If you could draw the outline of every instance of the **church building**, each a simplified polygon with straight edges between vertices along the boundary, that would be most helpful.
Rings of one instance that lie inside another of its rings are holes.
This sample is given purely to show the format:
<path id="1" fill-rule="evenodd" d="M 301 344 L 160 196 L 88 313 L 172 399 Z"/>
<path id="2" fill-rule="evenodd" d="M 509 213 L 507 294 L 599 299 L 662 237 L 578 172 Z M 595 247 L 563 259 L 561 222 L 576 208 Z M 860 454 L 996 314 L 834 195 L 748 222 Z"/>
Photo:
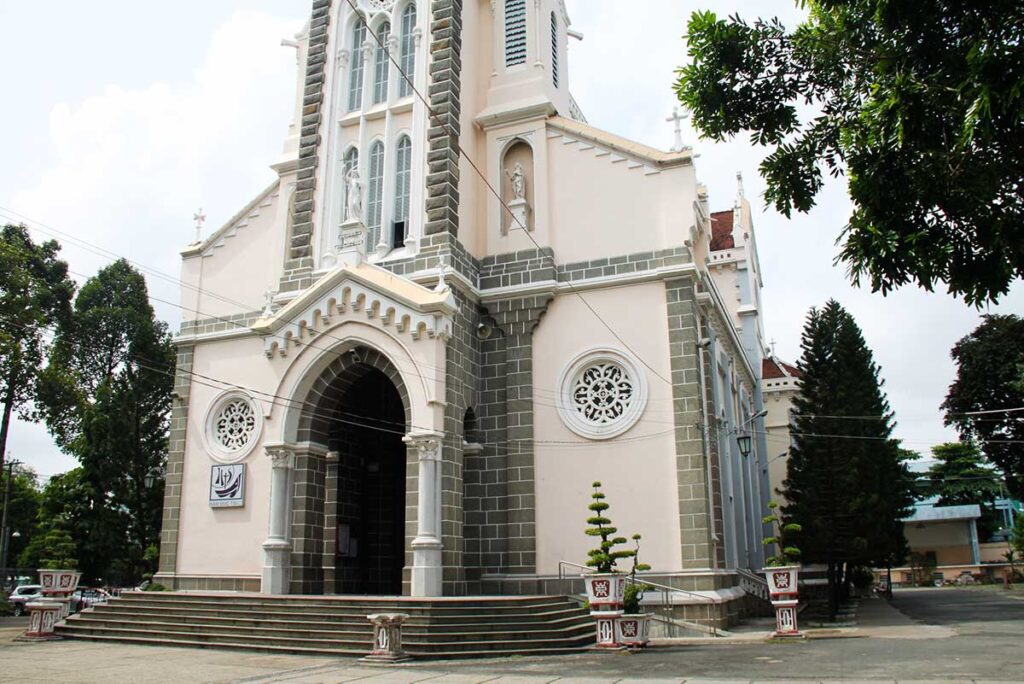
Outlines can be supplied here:
<path id="1" fill-rule="evenodd" d="M 175 590 L 432 597 L 562 593 L 559 576 L 579 577 L 594 539 L 584 534 L 593 481 L 603 482 L 612 520 L 624 537 L 639 533 L 651 581 L 690 591 L 723 606 L 742 598 L 741 577 L 764 563 L 762 518 L 769 495 L 762 384 L 764 348 L 760 267 L 749 205 L 740 190 L 732 210 L 712 214 L 689 147 L 660 151 L 590 126 L 571 94 L 568 64 L 573 33 L 563 0 L 312 0 L 312 18 L 295 42 L 300 64 L 294 118 L 271 184 L 220 229 L 182 252 L 182 303 L 187 316 L 177 337 L 177 370 L 158 581 Z"/>

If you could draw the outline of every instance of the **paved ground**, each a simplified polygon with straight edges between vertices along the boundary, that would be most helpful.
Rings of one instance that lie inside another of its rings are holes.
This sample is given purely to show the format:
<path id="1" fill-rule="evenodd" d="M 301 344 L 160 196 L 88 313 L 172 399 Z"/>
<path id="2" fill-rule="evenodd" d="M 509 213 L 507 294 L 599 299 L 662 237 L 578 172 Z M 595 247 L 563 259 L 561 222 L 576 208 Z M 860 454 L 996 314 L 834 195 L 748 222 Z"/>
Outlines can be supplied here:
<path id="1" fill-rule="evenodd" d="M 808 642 L 766 643 L 750 632 L 735 640 L 691 641 L 662 646 L 642 653 L 603 653 L 551 658 L 488 660 L 421 664 L 387 669 L 370 668 L 355 661 L 295 656 L 256 655 L 239 652 L 123 646 L 70 641 L 41 644 L 0 643 L 0 683 L 65 682 L 69 684 L 163 683 L 328 684 L 359 681 L 375 684 L 447 683 L 451 684 L 512 683 L 606 684 L 635 681 L 697 684 L 811 682 L 971 682 L 989 684 L 1024 681 L 1024 602 L 990 591 L 933 589 L 898 591 L 892 607 L 881 599 L 862 602 L 856 628 L 813 631 Z"/>

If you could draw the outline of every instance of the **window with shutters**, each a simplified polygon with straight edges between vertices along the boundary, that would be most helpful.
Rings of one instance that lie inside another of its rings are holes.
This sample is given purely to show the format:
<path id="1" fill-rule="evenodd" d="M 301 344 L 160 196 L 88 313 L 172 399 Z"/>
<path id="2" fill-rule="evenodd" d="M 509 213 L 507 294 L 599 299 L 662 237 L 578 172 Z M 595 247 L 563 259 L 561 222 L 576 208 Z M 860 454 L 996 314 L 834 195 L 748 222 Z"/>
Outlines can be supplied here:
<path id="1" fill-rule="evenodd" d="M 396 172 L 395 195 L 394 216 L 392 238 L 392 246 L 397 249 L 404 246 L 408 231 L 411 185 L 412 147 L 411 139 L 407 136 L 403 135 L 398 142 L 396 156 Z"/>
<path id="2" fill-rule="evenodd" d="M 527 11 L 526 0 L 506 0 L 505 7 L 505 51 L 506 67 L 510 67 L 525 64 L 527 59 Z"/>
<path id="3" fill-rule="evenodd" d="M 412 88 L 410 84 L 415 78 L 415 38 L 414 34 L 417 17 L 415 4 L 410 3 L 403 12 L 401 17 L 400 50 L 400 58 L 399 63 L 406 78 L 402 78 L 399 87 L 399 96 L 403 98 L 412 94 Z"/>
<path id="4" fill-rule="evenodd" d="M 552 77 L 554 88 L 559 88 L 559 28 L 556 14 L 552 11 L 551 16 L 551 30 L 552 52 Z"/>
<path id="5" fill-rule="evenodd" d="M 368 198 L 367 204 L 368 252 L 372 252 L 380 238 L 383 201 L 384 159 L 385 154 L 384 145 L 381 141 L 375 141 L 370 149 L 369 159 Z"/>
<path id="6" fill-rule="evenodd" d="M 353 37 L 351 49 L 348 106 L 348 110 L 353 111 L 361 108 L 362 102 L 364 71 L 364 55 L 363 46 L 367 37 L 366 27 L 361 21 L 357 21 L 353 31 Z"/>
<path id="7" fill-rule="evenodd" d="M 378 32 L 378 36 L 379 42 L 376 48 L 375 67 L 374 94 L 373 103 L 378 104 L 386 101 L 388 93 L 388 78 L 390 65 L 390 61 L 388 53 L 388 43 L 391 27 L 389 23 L 384 23 Z"/>

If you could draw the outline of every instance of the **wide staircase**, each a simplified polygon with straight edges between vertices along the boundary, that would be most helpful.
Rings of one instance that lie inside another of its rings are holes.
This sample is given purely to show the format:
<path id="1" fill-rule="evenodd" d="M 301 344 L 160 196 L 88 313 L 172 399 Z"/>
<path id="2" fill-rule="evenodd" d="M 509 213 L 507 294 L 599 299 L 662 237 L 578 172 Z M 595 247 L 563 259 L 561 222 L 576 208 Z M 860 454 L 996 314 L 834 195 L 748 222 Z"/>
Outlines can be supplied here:
<path id="1" fill-rule="evenodd" d="M 403 645 L 410 655 L 423 658 L 453 658 L 576 653 L 594 644 L 594 624 L 587 611 L 572 599 L 561 597 L 434 599 L 269 596 L 250 594 L 129 593 L 70 617 L 56 629 L 63 637 L 127 643 L 253 650 L 257 651 L 359 657 L 369 654 L 373 634 L 367 616 L 376 613 L 403 613 L 410 616 L 403 629 Z"/>

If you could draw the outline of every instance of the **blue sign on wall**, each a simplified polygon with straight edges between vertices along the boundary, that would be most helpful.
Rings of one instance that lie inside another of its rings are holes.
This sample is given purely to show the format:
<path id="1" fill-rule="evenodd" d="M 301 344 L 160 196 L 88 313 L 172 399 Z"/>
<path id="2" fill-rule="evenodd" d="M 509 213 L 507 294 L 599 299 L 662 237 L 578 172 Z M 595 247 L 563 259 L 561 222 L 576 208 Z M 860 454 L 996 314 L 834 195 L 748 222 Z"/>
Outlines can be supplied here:
<path id="1" fill-rule="evenodd" d="M 213 465 L 211 471 L 210 498 L 210 506 L 216 508 L 244 507 L 245 481 L 245 464 L 233 464 L 231 465 Z"/>

